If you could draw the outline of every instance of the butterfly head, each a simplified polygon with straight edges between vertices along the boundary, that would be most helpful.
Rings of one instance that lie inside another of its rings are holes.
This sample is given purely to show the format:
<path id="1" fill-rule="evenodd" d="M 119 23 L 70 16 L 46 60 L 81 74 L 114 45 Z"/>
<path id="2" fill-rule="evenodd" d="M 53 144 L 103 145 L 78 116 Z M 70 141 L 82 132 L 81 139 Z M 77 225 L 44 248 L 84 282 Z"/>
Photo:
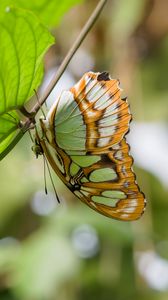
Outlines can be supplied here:
<path id="1" fill-rule="evenodd" d="M 39 121 L 35 126 L 35 131 L 34 138 L 32 138 L 33 144 L 33 146 L 31 148 L 34 153 L 37 159 L 39 155 L 43 155 L 44 153 L 41 143 L 41 142 L 43 138 L 44 132 L 43 134 L 43 129 L 42 124 L 44 119 L 45 119 L 44 117 L 40 117 Z"/>
<path id="2" fill-rule="evenodd" d="M 38 140 L 37 139 L 36 137 L 34 143 L 34 144 L 31 149 L 32 149 L 32 150 L 35 154 L 35 155 L 37 159 L 39 155 L 43 155 L 43 150 Z"/>

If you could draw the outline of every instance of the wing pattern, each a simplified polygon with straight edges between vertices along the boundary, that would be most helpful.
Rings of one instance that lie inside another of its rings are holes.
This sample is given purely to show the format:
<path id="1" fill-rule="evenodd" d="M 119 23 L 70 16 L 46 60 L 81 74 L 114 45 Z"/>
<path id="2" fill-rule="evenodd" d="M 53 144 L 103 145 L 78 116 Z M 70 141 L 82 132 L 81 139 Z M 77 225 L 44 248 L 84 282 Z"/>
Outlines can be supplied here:
<path id="1" fill-rule="evenodd" d="M 121 220 L 128 221 L 138 219 L 142 214 L 146 203 L 143 194 L 137 185 L 135 175 L 132 169 L 133 160 L 129 153 L 129 146 L 125 140 L 125 136 L 129 129 L 129 125 L 131 116 L 126 98 L 121 99 L 121 91 L 118 80 L 110 79 L 107 73 L 99 73 L 87 72 L 78 83 L 67 92 L 63 92 L 58 101 L 50 110 L 46 120 L 40 119 L 42 131 L 42 135 L 37 137 L 51 165 L 60 178 L 79 199 L 96 211 L 106 216 Z"/>

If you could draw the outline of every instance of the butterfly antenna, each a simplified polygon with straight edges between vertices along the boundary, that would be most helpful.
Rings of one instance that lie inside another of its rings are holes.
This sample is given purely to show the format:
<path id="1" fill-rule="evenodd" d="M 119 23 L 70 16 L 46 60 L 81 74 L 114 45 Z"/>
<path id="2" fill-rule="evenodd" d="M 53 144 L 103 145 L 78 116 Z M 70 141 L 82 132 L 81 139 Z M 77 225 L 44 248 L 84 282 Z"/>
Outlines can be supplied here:
<path id="1" fill-rule="evenodd" d="M 53 187 L 56 198 L 58 203 L 60 203 L 60 201 L 55 187 L 51 173 L 49 165 L 47 160 L 43 154 L 44 162 L 45 162 L 44 167 L 45 165 L 46 164 L 48 171 L 51 182 Z M 46 177 L 45 180 L 45 193 L 47 189 L 46 188 Z"/>
<path id="2" fill-rule="evenodd" d="M 38 104 L 39 104 L 41 111 L 45 119 L 46 119 L 46 116 L 41 104 L 39 100 L 38 94 L 36 90 L 34 88 L 34 90 Z"/>
<path id="3" fill-rule="evenodd" d="M 47 110 L 48 108 L 48 107 L 46 102 L 46 100 L 44 104 L 46 108 Z"/>
<path id="4" fill-rule="evenodd" d="M 47 187 L 46 174 L 46 160 L 44 155 L 43 154 L 44 168 L 44 177 L 45 191 L 46 196 L 48 193 Z"/>
<path id="5" fill-rule="evenodd" d="M 29 135 L 32 142 L 34 145 L 34 140 L 32 135 L 29 129 L 28 131 Z"/>

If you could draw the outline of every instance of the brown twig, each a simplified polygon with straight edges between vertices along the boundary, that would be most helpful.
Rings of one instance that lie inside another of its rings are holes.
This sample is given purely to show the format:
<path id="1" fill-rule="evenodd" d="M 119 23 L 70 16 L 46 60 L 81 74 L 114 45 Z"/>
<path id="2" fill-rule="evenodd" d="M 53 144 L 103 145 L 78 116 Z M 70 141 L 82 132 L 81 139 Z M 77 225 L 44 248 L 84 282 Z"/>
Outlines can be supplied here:
<path id="1" fill-rule="evenodd" d="M 31 112 L 25 112 L 27 117 L 29 113 L 32 118 L 32 114 L 36 115 L 40 108 L 44 103 L 50 94 L 65 70 L 67 66 L 73 57 L 79 47 L 85 38 L 86 36 L 93 26 L 98 18 L 103 8 L 107 1 L 108 0 L 100 0 L 98 4 L 91 15 L 77 38 L 72 46 L 64 59 L 55 75 L 51 81 L 43 95 L 30 111 Z M 21 111 L 23 114 L 25 109 Z"/>
<path id="2" fill-rule="evenodd" d="M 21 129 L 17 135 L 14 139 L 9 145 L 0 155 L 0 160 L 4 158 L 13 148 L 19 141 L 27 130 L 34 127 L 35 121 L 35 117 L 37 113 L 52 91 L 54 87 L 58 81 L 77 50 L 96 21 L 100 14 L 103 8 L 107 1 L 108 0 L 100 0 L 93 12 L 84 26 L 81 32 L 72 46 L 62 63 L 59 68 L 54 77 L 51 81 L 43 95 L 39 100 L 33 107 L 31 111 L 27 111 L 25 107 L 20 107 L 18 110 L 28 119 L 24 122 L 20 122 L 19 124 L 19 128 Z"/>

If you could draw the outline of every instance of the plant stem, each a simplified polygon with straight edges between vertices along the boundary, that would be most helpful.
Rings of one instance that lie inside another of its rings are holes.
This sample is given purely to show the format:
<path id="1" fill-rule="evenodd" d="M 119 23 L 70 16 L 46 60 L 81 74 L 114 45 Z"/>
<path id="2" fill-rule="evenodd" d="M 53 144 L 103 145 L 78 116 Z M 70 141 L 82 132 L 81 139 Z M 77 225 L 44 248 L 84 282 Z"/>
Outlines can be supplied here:
<path id="1" fill-rule="evenodd" d="M 66 56 L 63 61 L 55 75 L 51 81 L 42 97 L 39 100 L 33 107 L 31 111 L 27 111 L 27 109 L 23 106 L 19 108 L 19 110 L 27 119 L 24 123 L 20 123 L 19 125 L 20 131 L 9 146 L 0 154 L 0 160 L 4 158 L 13 148 L 19 141 L 27 130 L 29 130 L 35 122 L 35 117 L 37 113 L 52 91 L 54 87 L 62 75 L 64 71 L 79 47 L 94 24 L 99 16 L 103 8 L 107 1 L 108 0 L 100 0 L 90 17 L 84 26 L 81 32 L 74 43 Z"/>
<path id="2" fill-rule="evenodd" d="M 100 0 L 98 4 L 94 10 L 90 17 L 84 26 L 82 30 L 72 46 L 64 59 L 55 75 L 51 81 L 43 95 L 39 100 L 34 106 L 30 112 L 30 114 L 34 113 L 35 116 L 37 112 L 38 112 L 41 106 L 46 100 L 52 91 L 58 81 L 62 75 L 66 68 L 69 63 L 73 57 L 79 47 L 94 24 L 99 16 L 103 8 L 107 1 L 108 0 Z"/>

